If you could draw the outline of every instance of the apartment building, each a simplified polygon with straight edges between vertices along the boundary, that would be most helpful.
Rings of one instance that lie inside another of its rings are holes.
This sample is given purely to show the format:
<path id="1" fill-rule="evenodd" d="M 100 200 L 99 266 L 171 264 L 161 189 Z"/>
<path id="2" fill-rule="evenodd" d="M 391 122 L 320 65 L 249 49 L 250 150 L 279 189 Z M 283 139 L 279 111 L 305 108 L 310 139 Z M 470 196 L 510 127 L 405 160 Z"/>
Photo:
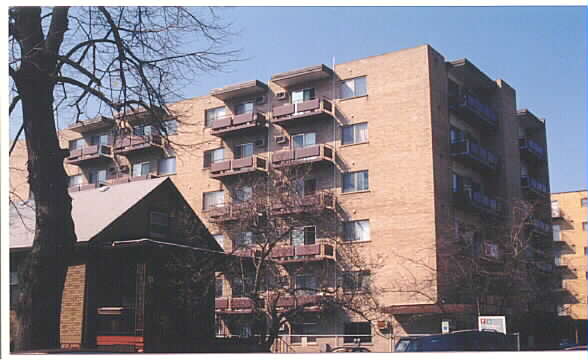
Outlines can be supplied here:
<path id="1" fill-rule="evenodd" d="M 361 345 L 373 351 L 391 351 L 397 336 L 440 332 L 442 320 L 448 319 L 456 329 L 477 327 L 477 314 L 498 315 L 500 299 L 495 296 L 459 296 L 453 274 L 457 271 L 454 260 L 443 252 L 454 237 L 463 237 L 472 249 L 471 255 L 484 267 L 499 268 L 504 260 L 503 247 L 491 229 L 513 226 L 515 204 L 520 201 L 533 202 L 533 220 L 525 230 L 533 236 L 532 263 L 545 265 L 550 259 L 549 183 L 545 123 L 528 110 L 517 110 L 515 90 L 503 80 L 493 80 L 466 59 L 449 61 L 428 45 L 416 47 L 329 66 L 322 64 L 273 75 L 269 81 L 254 80 L 214 89 L 208 94 L 171 105 L 177 117 L 160 126 L 150 126 L 148 117 L 138 114 L 125 120 L 127 130 L 111 133 L 118 119 L 103 117 L 76 123 L 61 132 L 63 146 L 71 148 L 66 168 L 71 177 L 72 191 L 159 176 L 169 176 L 227 252 L 249 235 L 232 232 L 227 224 L 239 215 L 234 206 L 254 196 L 249 189 L 236 188 L 240 179 L 248 175 L 265 176 L 281 166 L 313 163 L 311 170 L 304 179 L 306 201 L 317 201 L 340 227 L 335 246 L 356 246 L 365 258 L 379 266 L 364 276 L 378 289 L 377 298 L 383 312 L 370 322 L 356 315 L 312 312 L 306 321 L 284 327 L 282 333 L 288 351 L 317 351 L 329 347 Z M 231 279 L 218 279 L 216 312 L 221 335 L 246 336 L 253 334 L 248 319 L 248 302 L 239 298 L 239 291 Z M 306 256 L 290 256 L 292 262 L 316 261 L 337 262 L 336 256 L 325 256 L 320 241 L 320 228 L 292 238 L 293 255 L 301 251 Z M 27 184 L 21 175 L 13 171 L 11 184 L 15 192 L 27 197 Z M 539 266 L 529 276 L 552 276 L 547 266 Z M 11 166 L 24 165 L 23 153 L 12 155 Z M 525 311 L 537 308 L 538 304 L 520 304 Z M 508 308 L 506 316 L 521 310 Z M 324 193 L 333 196 L 326 202 Z M 159 135 L 165 129 L 169 136 Z"/>
<path id="2" fill-rule="evenodd" d="M 553 229 L 553 240 L 556 247 L 554 254 L 554 264 L 558 272 L 560 297 L 558 307 L 558 314 L 561 318 L 564 326 L 563 336 L 572 342 L 586 345 L 587 295 L 587 280 L 588 276 L 587 261 L 587 216 L 588 192 L 584 190 L 567 192 L 552 193 L 551 197 Z"/>

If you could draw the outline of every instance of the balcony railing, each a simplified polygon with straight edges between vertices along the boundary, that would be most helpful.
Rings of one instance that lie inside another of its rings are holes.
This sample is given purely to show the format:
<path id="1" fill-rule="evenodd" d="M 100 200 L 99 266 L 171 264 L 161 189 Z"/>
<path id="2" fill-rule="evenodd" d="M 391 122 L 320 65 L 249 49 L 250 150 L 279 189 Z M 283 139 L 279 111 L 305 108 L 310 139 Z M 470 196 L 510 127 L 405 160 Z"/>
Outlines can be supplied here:
<path id="1" fill-rule="evenodd" d="M 106 145 L 91 145 L 81 148 L 70 150 L 70 155 L 66 158 L 66 162 L 70 164 L 78 165 L 85 161 L 101 159 L 112 159 L 112 150 L 110 146 Z"/>
<path id="2" fill-rule="evenodd" d="M 295 246 L 291 245 L 287 246 L 276 246 L 271 253 L 271 259 L 280 263 L 290 263 L 312 261 L 331 260 L 335 260 L 335 247 L 333 243 L 325 242 L 319 242 L 315 244 L 301 245 Z"/>
<path id="3" fill-rule="evenodd" d="M 529 226 L 530 226 L 531 231 L 532 231 L 541 235 L 547 235 L 551 234 L 551 225 L 539 219 L 531 219 Z"/>
<path id="4" fill-rule="evenodd" d="M 156 178 L 160 176 L 155 172 L 140 176 L 126 175 L 122 175 L 114 177 L 107 179 L 106 183 L 110 185 L 124 184 L 125 183 L 136 181 L 146 180 Z"/>
<path id="5" fill-rule="evenodd" d="M 335 195 L 329 192 L 316 192 L 318 193 L 301 196 L 294 195 L 277 200 L 271 201 L 271 210 L 273 215 L 291 215 L 312 212 L 318 212 L 326 210 L 334 210 L 336 207 L 336 199 Z"/>
<path id="6" fill-rule="evenodd" d="M 521 155 L 525 158 L 529 160 L 538 162 L 546 160 L 546 152 L 544 148 L 540 145 L 534 141 L 528 138 L 519 138 L 519 147 Z"/>
<path id="7" fill-rule="evenodd" d="M 316 163 L 323 162 L 334 163 L 335 159 L 333 148 L 331 146 L 324 144 L 314 145 L 305 147 L 279 151 L 272 154 L 272 165 L 276 167 L 295 165 L 310 163 Z"/>
<path id="8" fill-rule="evenodd" d="M 310 100 L 295 104 L 286 104 L 277 106 L 272 109 L 272 117 L 271 122 L 286 126 L 298 119 L 319 118 L 324 117 L 326 118 L 334 116 L 334 105 L 330 100 L 323 98 L 315 98 L 317 99 Z"/>
<path id="9" fill-rule="evenodd" d="M 451 155 L 456 158 L 460 159 L 481 170 L 486 170 L 494 172 L 498 169 L 498 157 L 480 145 L 467 139 L 455 141 L 451 144 Z"/>
<path id="10" fill-rule="evenodd" d="M 126 154 L 137 151 L 142 150 L 159 150 L 163 149 L 164 141 L 162 135 L 152 134 L 154 135 L 138 136 L 126 136 L 121 138 L 117 138 L 114 144 L 114 148 L 117 153 Z"/>
<path id="11" fill-rule="evenodd" d="M 264 114 L 257 112 L 249 112 L 243 114 L 226 116 L 213 121 L 211 125 L 211 135 L 222 137 L 223 136 L 241 133 L 247 130 L 254 130 L 262 128 L 265 128 L 267 123 Z"/>
<path id="12" fill-rule="evenodd" d="M 453 197 L 456 205 L 464 207 L 468 209 L 473 209 L 477 210 L 481 213 L 488 215 L 496 216 L 500 216 L 502 213 L 502 205 L 500 201 L 496 199 L 491 198 L 486 195 L 479 192 L 465 191 L 460 191 L 456 192 L 453 192 Z"/>
<path id="13" fill-rule="evenodd" d="M 206 216 L 211 223 L 225 223 L 237 221 L 251 214 L 252 209 L 256 209 L 257 205 L 255 202 L 249 201 L 245 201 L 243 202 L 225 203 L 221 206 L 213 207 L 209 209 L 203 210 Z"/>
<path id="14" fill-rule="evenodd" d="M 252 299 L 245 297 L 223 297 L 215 299 L 215 312 L 225 314 L 248 314 L 254 312 L 254 303 Z"/>
<path id="15" fill-rule="evenodd" d="M 547 185 L 529 176 L 521 176 L 521 187 L 529 194 L 543 196 L 547 195 L 548 191 Z"/>
<path id="16" fill-rule="evenodd" d="M 497 128 L 498 124 L 498 117 L 495 111 L 489 106 L 483 103 L 475 96 L 469 93 L 464 93 L 450 98 L 450 109 L 466 116 L 466 120 L 472 120 L 478 124 L 486 128 L 493 129 Z"/>
<path id="17" fill-rule="evenodd" d="M 240 174 L 258 172 L 263 173 L 267 173 L 268 169 L 268 163 L 265 158 L 257 155 L 247 157 L 238 159 L 226 160 L 213 163 L 210 166 L 210 177 L 217 179 Z"/>

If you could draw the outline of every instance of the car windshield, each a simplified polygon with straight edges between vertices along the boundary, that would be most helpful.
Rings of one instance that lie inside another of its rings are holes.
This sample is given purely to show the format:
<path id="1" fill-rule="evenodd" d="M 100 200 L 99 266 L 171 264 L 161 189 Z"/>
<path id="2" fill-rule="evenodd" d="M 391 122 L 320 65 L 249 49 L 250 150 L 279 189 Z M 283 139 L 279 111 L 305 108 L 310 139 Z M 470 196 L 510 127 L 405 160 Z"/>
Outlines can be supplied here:
<path id="1" fill-rule="evenodd" d="M 401 340 L 397 343 L 395 351 L 398 352 L 406 352 L 411 342 L 411 340 L 409 339 L 404 339 L 402 340 Z"/>

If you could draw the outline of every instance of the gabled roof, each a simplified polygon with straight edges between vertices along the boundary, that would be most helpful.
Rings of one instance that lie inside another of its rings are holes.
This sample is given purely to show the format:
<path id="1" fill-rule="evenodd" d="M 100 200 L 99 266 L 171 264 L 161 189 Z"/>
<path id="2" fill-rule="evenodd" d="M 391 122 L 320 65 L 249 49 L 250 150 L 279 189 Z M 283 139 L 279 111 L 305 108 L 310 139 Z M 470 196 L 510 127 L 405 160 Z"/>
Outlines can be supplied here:
<path id="1" fill-rule="evenodd" d="M 154 190 L 167 181 L 172 182 L 167 178 L 158 178 L 156 179 L 132 182 L 90 190 L 71 193 L 72 201 L 72 216 L 78 243 L 89 241 L 101 232 Z M 35 215 L 34 202 L 30 201 L 10 205 L 10 249 L 32 247 L 35 225 Z"/>

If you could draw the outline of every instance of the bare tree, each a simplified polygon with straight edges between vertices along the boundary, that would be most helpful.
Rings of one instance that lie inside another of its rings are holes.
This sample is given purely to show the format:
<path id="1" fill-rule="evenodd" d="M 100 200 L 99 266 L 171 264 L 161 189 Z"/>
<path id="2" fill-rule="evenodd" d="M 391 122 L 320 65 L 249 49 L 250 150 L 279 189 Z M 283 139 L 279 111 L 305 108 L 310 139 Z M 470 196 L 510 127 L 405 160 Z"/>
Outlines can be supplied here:
<path id="1" fill-rule="evenodd" d="M 377 290 L 369 279 L 369 274 L 379 266 L 377 259 L 368 259 L 353 245 L 341 240 L 343 212 L 337 205 L 335 194 L 328 190 L 304 189 L 304 177 L 311 172 L 312 166 L 291 164 L 269 171 L 267 175 L 241 177 L 227 186 L 231 189 L 231 202 L 221 207 L 209 209 L 206 214 L 214 222 L 222 222 L 222 226 L 236 239 L 230 252 L 236 258 L 223 269 L 222 276 L 231 283 L 233 301 L 244 302 L 238 305 L 252 309 L 251 321 L 253 333 L 262 349 L 269 351 L 278 338 L 280 329 L 293 322 L 309 310 L 319 311 L 340 310 L 353 313 L 367 319 L 375 319 L 379 304 L 375 301 Z M 225 303 L 219 306 L 228 306 L 229 298 L 224 298 Z"/>
<path id="2" fill-rule="evenodd" d="M 170 115 L 167 105 L 170 100 L 177 100 L 179 90 L 202 72 L 219 70 L 235 58 L 236 51 L 225 49 L 228 25 L 222 22 L 212 9 L 173 7 L 102 7 L 68 8 L 13 7 L 9 9 L 9 70 L 12 94 L 11 113 L 19 103 L 22 110 L 22 124 L 27 144 L 29 184 L 36 203 L 36 229 L 33 248 L 19 274 L 22 290 L 18 296 L 16 350 L 59 346 L 59 318 L 61 299 L 66 270 L 76 239 L 71 214 L 71 199 L 67 191 L 68 179 L 62 163 L 68 152 L 60 147 L 56 131 L 56 114 L 70 110 L 74 119 L 91 118 L 93 114 L 115 113 L 124 122 L 128 116 L 143 112 L 149 115 L 165 134 L 161 121 Z"/>

